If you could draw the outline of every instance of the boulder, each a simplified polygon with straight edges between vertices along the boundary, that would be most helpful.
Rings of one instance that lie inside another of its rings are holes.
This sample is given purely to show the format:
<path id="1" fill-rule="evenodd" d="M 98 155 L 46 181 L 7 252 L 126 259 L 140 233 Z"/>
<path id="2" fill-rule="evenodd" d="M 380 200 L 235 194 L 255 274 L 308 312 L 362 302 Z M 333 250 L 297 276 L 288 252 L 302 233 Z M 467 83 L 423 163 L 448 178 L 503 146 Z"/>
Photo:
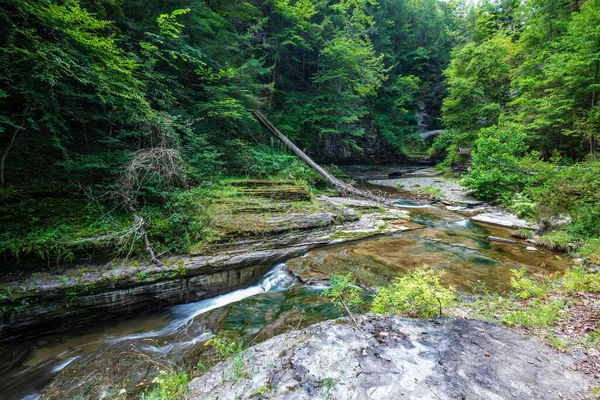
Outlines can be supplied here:
<path id="1" fill-rule="evenodd" d="M 319 399 L 323 398 L 348 399 L 538 399 L 577 398 L 595 386 L 593 379 L 575 370 L 573 359 L 565 354 L 559 354 L 540 341 L 495 323 L 451 318 L 443 318 L 428 321 L 412 320 L 394 316 L 365 315 L 356 317 L 362 332 L 357 329 L 349 318 L 319 323 L 302 330 L 278 336 L 251 348 L 242 355 L 245 373 L 239 380 L 232 376 L 232 362 L 220 363 L 205 375 L 193 380 L 190 385 L 192 399 L 268 398 L 273 399 Z"/>

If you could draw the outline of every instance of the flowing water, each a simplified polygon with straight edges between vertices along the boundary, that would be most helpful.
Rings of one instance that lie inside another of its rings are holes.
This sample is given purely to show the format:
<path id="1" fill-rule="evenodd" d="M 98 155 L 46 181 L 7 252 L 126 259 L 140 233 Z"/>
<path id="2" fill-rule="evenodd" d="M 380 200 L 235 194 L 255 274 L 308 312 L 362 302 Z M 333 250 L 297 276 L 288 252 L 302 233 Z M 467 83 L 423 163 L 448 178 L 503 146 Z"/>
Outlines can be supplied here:
<path id="1" fill-rule="evenodd" d="M 410 211 L 412 220 L 422 227 L 413 230 L 315 249 L 305 255 L 274 266 L 258 284 L 210 299 L 176 306 L 153 313 L 131 317 L 124 321 L 78 330 L 68 335 L 56 335 L 40 338 L 24 343 L 5 343 L 4 346 L 14 346 L 10 353 L 14 358 L 10 366 L 1 371 L 0 399 L 36 399 L 54 376 L 62 371 L 59 388 L 66 391 L 87 378 L 98 393 L 104 390 L 104 383 L 89 377 L 102 368 L 115 383 L 133 382 L 133 388 L 153 373 L 148 363 L 155 359 L 177 362 L 189 361 L 190 354 L 200 359 L 206 341 L 216 332 L 226 332 L 252 343 L 323 320 L 339 317 L 341 313 L 321 294 L 323 286 L 301 284 L 290 268 L 304 278 L 323 278 L 330 274 L 351 272 L 362 283 L 376 286 L 386 284 L 407 269 L 413 269 L 426 264 L 437 270 L 445 270 L 444 283 L 454 285 L 459 291 L 468 292 L 485 286 L 488 290 L 500 292 L 508 289 L 512 269 L 524 266 L 535 274 L 546 274 L 565 269 L 571 260 L 542 250 L 535 252 L 526 251 L 524 243 L 511 244 L 490 242 L 488 236 L 509 237 L 509 230 L 475 223 L 463 215 L 435 206 L 424 205 L 400 198 L 397 205 Z"/>

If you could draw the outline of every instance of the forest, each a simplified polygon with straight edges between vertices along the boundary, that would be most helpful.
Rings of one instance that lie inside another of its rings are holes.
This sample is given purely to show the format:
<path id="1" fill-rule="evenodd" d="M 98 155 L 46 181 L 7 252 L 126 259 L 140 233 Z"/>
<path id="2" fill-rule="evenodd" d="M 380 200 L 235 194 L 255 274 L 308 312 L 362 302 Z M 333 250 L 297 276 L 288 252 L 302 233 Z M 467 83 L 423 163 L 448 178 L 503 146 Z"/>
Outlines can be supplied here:
<path id="1" fill-rule="evenodd" d="M 399 398 L 512 398 L 516 399 L 599 398 L 600 377 L 600 0 L 0 0 L 0 383 L 2 399 L 134 399 Z"/>
<path id="2" fill-rule="evenodd" d="M 550 236 L 553 246 L 580 246 L 590 256 L 598 254 L 600 227 L 600 168 L 597 160 L 600 123 L 600 0 L 486 0 L 476 4 L 459 0 L 266 0 L 236 1 L 208 0 L 3 0 L 0 5 L 0 209 L 0 250 L 4 264 L 15 266 L 105 257 L 120 247 L 142 256 L 150 246 L 159 254 L 184 253 L 199 243 L 221 239 L 211 223 L 219 216 L 206 210 L 231 179 L 293 179 L 317 190 L 326 190 L 326 182 L 264 131 L 252 113 L 260 109 L 288 138 L 337 176 L 344 177 L 336 165 L 347 163 L 389 164 L 434 159 L 447 175 L 456 175 L 466 161 L 457 148 L 473 148 L 472 162 L 462 182 L 483 200 L 498 203 L 525 218 L 540 221 Z M 418 132 L 445 128 L 445 133 L 425 144 Z"/>

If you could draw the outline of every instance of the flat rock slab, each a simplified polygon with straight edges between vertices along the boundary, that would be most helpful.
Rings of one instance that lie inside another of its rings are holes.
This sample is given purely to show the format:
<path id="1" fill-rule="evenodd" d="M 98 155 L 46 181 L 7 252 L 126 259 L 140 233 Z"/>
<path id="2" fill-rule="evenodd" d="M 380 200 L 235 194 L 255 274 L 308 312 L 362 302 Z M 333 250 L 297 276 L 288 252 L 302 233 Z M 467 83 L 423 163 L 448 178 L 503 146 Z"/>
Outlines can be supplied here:
<path id="1" fill-rule="evenodd" d="M 402 185 L 402 190 L 416 192 L 428 186 L 441 190 L 442 194 L 442 198 L 455 202 L 471 200 L 457 180 L 453 180 L 440 177 L 430 177 L 426 176 L 418 177 L 409 177 L 409 175 L 394 179 L 373 180 L 367 181 L 370 183 L 375 185 L 391 187 L 397 187 L 397 185 Z"/>
<path id="2" fill-rule="evenodd" d="M 333 204 L 337 205 L 350 206 L 356 208 L 377 208 L 381 205 L 374 201 L 362 199 L 342 197 L 331 197 L 323 195 L 319 196 L 318 200 L 325 203 Z"/>
<path id="3" fill-rule="evenodd" d="M 446 318 L 429 321 L 410 320 L 395 316 L 381 316 L 367 315 L 358 317 L 358 323 L 369 338 L 364 337 L 347 318 L 315 324 L 303 330 L 278 336 L 251 348 L 240 356 L 244 359 L 246 375 L 235 374 L 232 362 L 220 363 L 205 375 L 193 380 L 190 385 L 192 399 L 232 399 L 236 398 L 285 399 L 444 399 L 545 399 L 576 398 L 596 384 L 586 375 L 572 369 L 574 360 L 566 355 L 557 353 L 543 343 L 497 324 L 480 321 Z"/>
<path id="4" fill-rule="evenodd" d="M 491 241 L 496 242 L 513 244 L 517 242 L 516 241 L 508 239 L 492 236 L 488 236 L 488 240 Z"/>
<path id="5" fill-rule="evenodd" d="M 466 205 L 467 206 L 472 207 L 481 205 L 485 204 L 485 202 L 480 200 L 460 200 L 462 201 L 457 201 L 457 203 Z"/>
<path id="6" fill-rule="evenodd" d="M 513 214 L 506 212 L 499 211 L 495 212 L 490 212 L 478 214 L 470 218 L 474 221 L 480 222 L 511 228 L 521 228 L 534 229 L 538 228 L 535 225 L 521 219 L 520 219 Z"/>

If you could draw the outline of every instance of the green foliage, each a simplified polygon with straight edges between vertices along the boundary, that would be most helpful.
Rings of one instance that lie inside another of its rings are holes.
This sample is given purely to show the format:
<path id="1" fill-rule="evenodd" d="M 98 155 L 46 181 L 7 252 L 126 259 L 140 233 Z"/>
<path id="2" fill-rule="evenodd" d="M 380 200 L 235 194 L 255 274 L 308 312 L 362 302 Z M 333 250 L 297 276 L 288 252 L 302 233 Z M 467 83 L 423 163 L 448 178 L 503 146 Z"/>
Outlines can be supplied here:
<path id="1" fill-rule="evenodd" d="M 511 236 L 514 237 L 522 239 L 531 239 L 534 237 L 534 233 L 530 230 L 525 228 L 520 228 L 510 233 Z"/>
<path id="2" fill-rule="evenodd" d="M 149 209 L 150 220 L 149 227 L 150 236 L 157 244 L 161 250 L 173 252 L 186 250 L 199 241 L 211 237 L 212 231 L 208 225 L 210 219 L 205 206 L 207 191 L 200 188 L 189 190 L 175 191 L 169 194 L 163 206 Z"/>
<path id="3" fill-rule="evenodd" d="M 420 191 L 434 197 L 443 197 L 443 191 L 439 188 L 435 188 L 431 186 L 426 186 L 418 190 Z"/>
<path id="4" fill-rule="evenodd" d="M 593 273 L 586 271 L 585 267 L 581 266 L 571 268 L 565 272 L 562 285 L 562 289 L 567 293 L 584 291 L 589 292 L 596 292 L 600 291 L 600 272 Z"/>
<path id="5" fill-rule="evenodd" d="M 449 95 L 444 99 L 443 120 L 447 128 L 457 128 L 464 132 L 473 131 L 496 124 L 500 115 L 518 124 L 521 130 L 526 133 L 528 143 L 548 159 L 556 148 L 565 156 L 581 159 L 588 151 L 594 158 L 597 152 L 599 120 L 597 91 L 600 80 L 600 33 L 596 28 L 600 22 L 599 1 L 595 0 L 586 2 L 579 7 L 554 0 L 528 0 L 516 6 L 515 2 L 484 2 L 466 10 L 465 15 L 465 42 L 453 50 L 451 63 L 445 72 Z"/>
<path id="6" fill-rule="evenodd" d="M 21 298 L 13 287 L 7 286 L 2 288 L 0 292 L 0 316 L 14 311 L 18 311 L 23 310 L 29 307 L 31 305 L 27 299 Z"/>
<path id="7" fill-rule="evenodd" d="M 222 360 L 231 360 L 231 365 L 227 372 L 227 378 L 233 381 L 237 384 L 241 383 L 248 375 L 246 368 L 246 364 L 242 354 L 244 349 L 243 342 L 236 343 L 235 341 L 222 337 L 216 336 L 205 343 L 205 346 L 211 345 L 215 347 L 219 353 Z"/>
<path id="8" fill-rule="evenodd" d="M 505 314 L 502 319 L 502 322 L 510 326 L 541 327 L 549 327 L 558 319 L 560 312 L 564 307 L 564 302 L 556 300 L 548 304 L 543 303 L 537 300 L 532 300 L 527 307 Z"/>
<path id="9" fill-rule="evenodd" d="M 251 169 L 252 175 L 256 175 L 262 177 L 274 176 L 278 175 L 284 171 L 289 171 L 290 167 L 298 157 L 284 152 L 280 150 L 267 146 L 259 146 L 252 149 L 252 157 L 249 168 Z"/>
<path id="10" fill-rule="evenodd" d="M 346 311 L 358 308 L 359 306 L 363 304 L 362 289 L 356 286 L 351 273 L 345 275 L 335 274 L 330 275 L 330 287 L 323 290 L 322 295 L 331 298 L 334 304 L 343 311 Z"/>
<path id="11" fill-rule="evenodd" d="M 206 342 L 205 346 L 211 345 L 218 351 L 223 361 L 242 352 L 244 348 L 243 342 L 237 342 L 237 343 L 233 340 L 226 338 L 216 336 Z"/>
<path id="12" fill-rule="evenodd" d="M 600 238 L 593 238 L 584 242 L 578 250 L 579 254 L 585 259 L 589 260 L 591 262 L 596 264 L 600 264 Z"/>
<path id="13" fill-rule="evenodd" d="M 517 217 L 530 220 L 535 218 L 537 214 L 537 204 L 529 199 L 528 197 L 521 193 L 516 193 L 509 199 L 508 207 Z"/>
<path id="14" fill-rule="evenodd" d="M 525 299 L 532 297 L 546 298 L 548 295 L 548 288 L 531 279 L 527 277 L 527 271 L 524 267 L 520 269 L 511 269 L 512 276 L 510 282 L 512 287 L 517 293 L 520 298 Z"/>
<path id="15" fill-rule="evenodd" d="M 189 391 L 188 384 L 191 380 L 191 376 L 187 372 L 173 370 L 167 371 L 161 370 L 158 375 L 153 381 L 154 385 L 141 396 L 142 400 L 169 400 L 185 398 Z"/>
<path id="16" fill-rule="evenodd" d="M 542 177 L 543 181 L 536 194 L 539 198 L 538 203 L 538 215 L 543 218 L 557 217 L 562 214 L 574 216 L 574 223 L 578 225 L 573 228 L 575 232 L 591 236 L 597 233 L 597 211 L 594 211 L 600 201 L 598 193 L 600 186 L 600 178 L 597 173 L 598 163 L 583 163 L 574 166 L 554 168 L 552 175 L 547 177 Z"/>
<path id="17" fill-rule="evenodd" d="M 441 285 L 440 278 L 443 276 L 443 272 L 438 274 L 428 266 L 424 266 L 413 271 L 408 271 L 401 277 L 396 279 L 394 283 L 387 287 L 379 288 L 372 304 L 372 312 L 382 314 L 398 314 L 411 317 L 428 318 L 434 317 L 442 314 L 444 308 L 449 306 L 455 301 L 454 290 L 452 286 L 446 288 Z"/>
<path id="18" fill-rule="evenodd" d="M 465 132 L 474 131 L 497 124 L 510 99 L 510 77 L 512 73 L 512 58 L 515 52 L 515 46 L 509 36 L 500 33 L 479 44 L 472 42 L 453 51 L 452 60 L 448 69 L 444 71 L 449 88 L 449 92 L 443 103 L 443 122 L 447 127 L 457 129 Z"/>
<path id="19" fill-rule="evenodd" d="M 475 150 L 473 152 L 473 166 L 463 181 L 464 185 L 472 189 L 477 196 L 486 199 L 494 199 L 503 193 L 512 193 L 522 190 L 530 179 L 520 166 L 520 160 L 527 149 L 525 142 L 525 135 L 519 130 L 511 125 L 506 127 L 494 127 L 483 129 L 479 132 Z"/>

